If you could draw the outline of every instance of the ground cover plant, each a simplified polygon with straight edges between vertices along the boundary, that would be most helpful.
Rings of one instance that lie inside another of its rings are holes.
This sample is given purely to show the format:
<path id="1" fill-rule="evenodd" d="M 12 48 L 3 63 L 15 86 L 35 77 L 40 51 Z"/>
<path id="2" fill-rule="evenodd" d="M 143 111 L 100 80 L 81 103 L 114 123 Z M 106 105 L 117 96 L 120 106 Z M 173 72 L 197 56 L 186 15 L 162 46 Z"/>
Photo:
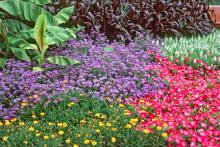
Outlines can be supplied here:
<path id="1" fill-rule="evenodd" d="M 150 94 L 136 100 L 128 101 L 128 103 L 134 106 L 142 119 L 146 120 L 137 127 L 141 130 L 152 130 L 152 128 L 160 126 L 160 128 L 167 127 L 167 141 L 169 142 L 169 146 L 188 146 L 192 147 L 197 146 L 219 146 L 220 140 L 220 77 L 220 70 L 212 70 L 211 67 L 204 64 L 198 69 L 194 69 L 190 66 L 186 66 L 185 64 L 179 65 L 170 61 L 167 59 L 156 54 L 155 57 L 158 63 L 154 65 L 150 65 L 145 68 L 150 69 L 150 71 L 160 75 L 160 77 L 168 82 L 170 87 L 159 90 L 157 94 L 155 95 Z"/>
<path id="2" fill-rule="evenodd" d="M 70 92 L 53 97 L 54 99 L 61 98 L 64 100 L 60 103 L 56 104 L 54 103 L 50 103 L 44 106 L 46 99 L 37 104 L 33 109 L 25 109 L 24 113 L 16 119 L 8 120 L 1 122 L 0 120 L 0 145 L 3 146 L 72 146 L 76 147 L 83 146 L 134 146 L 138 145 L 141 146 L 149 146 L 156 145 L 165 146 L 165 137 L 161 135 L 166 131 L 158 130 L 153 134 L 141 132 L 135 129 L 135 127 L 141 120 L 135 113 L 131 114 L 132 108 L 121 103 L 120 100 L 116 103 L 112 103 L 107 101 L 101 101 L 97 99 L 93 99 L 83 94 L 81 94 L 70 91 Z"/>
<path id="3" fill-rule="evenodd" d="M 108 42 L 104 38 L 100 36 L 100 42 L 96 44 L 93 44 L 93 40 L 87 35 L 87 39 L 73 40 L 67 43 L 65 47 L 59 47 L 50 52 L 50 54 L 66 56 L 79 61 L 81 64 L 77 66 L 70 66 L 64 68 L 60 66 L 48 64 L 44 64 L 46 70 L 42 72 L 33 72 L 31 67 L 35 67 L 37 63 L 30 63 L 13 59 L 9 59 L 5 69 L 0 72 L 0 103 L 0 117 L 6 119 L 13 117 L 15 117 L 15 113 L 22 108 L 21 102 L 32 105 L 45 97 L 49 97 L 66 91 L 70 89 L 74 89 L 80 92 L 89 94 L 94 97 L 104 99 L 108 97 L 112 99 L 119 98 L 126 98 L 132 95 L 135 96 L 143 96 L 150 92 L 155 92 L 166 84 L 154 75 L 146 75 L 145 66 L 153 63 L 147 54 L 148 50 L 159 51 L 159 49 L 151 45 L 146 42 L 142 44 L 138 43 L 132 43 L 126 46 L 119 43 L 108 44 Z"/>

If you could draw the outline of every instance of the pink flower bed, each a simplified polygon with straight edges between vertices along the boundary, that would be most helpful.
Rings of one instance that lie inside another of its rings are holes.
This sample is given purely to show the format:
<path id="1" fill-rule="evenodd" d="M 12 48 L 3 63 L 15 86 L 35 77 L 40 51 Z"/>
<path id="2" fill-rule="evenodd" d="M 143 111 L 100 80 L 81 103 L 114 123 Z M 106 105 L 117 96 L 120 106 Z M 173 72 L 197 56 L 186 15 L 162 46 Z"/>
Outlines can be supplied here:
<path id="1" fill-rule="evenodd" d="M 202 66 L 198 69 L 194 69 L 190 66 L 182 65 L 178 65 L 156 54 L 154 57 L 157 61 L 155 65 L 150 65 L 146 67 L 149 70 L 156 73 L 169 84 L 168 88 L 161 89 L 156 95 L 149 95 L 134 101 L 128 101 L 128 103 L 135 107 L 140 116 L 143 120 L 137 128 L 140 130 L 149 130 L 152 134 L 157 126 L 161 126 L 168 135 L 166 139 L 170 147 L 171 146 L 188 146 L 192 147 L 199 146 L 220 146 L 220 70 L 213 70 L 202 62 L 197 60 L 196 62 Z"/>

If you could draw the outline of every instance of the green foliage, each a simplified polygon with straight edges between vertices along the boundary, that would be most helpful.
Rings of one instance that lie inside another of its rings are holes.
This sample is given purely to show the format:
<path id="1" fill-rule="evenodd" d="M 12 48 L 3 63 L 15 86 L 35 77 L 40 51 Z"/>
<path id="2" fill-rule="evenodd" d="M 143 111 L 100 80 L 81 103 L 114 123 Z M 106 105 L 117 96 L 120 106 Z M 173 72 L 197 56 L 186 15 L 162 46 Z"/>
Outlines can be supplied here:
<path id="1" fill-rule="evenodd" d="M 0 58 L 0 67 L 3 69 L 5 67 L 7 59 L 5 58 Z"/>
<path id="2" fill-rule="evenodd" d="M 205 36 L 189 37 L 191 38 L 184 37 L 178 38 L 165 38 L 164 44 L 162 48 L 163 54 L 169 57 L 171 61 L 174 61 L 176 57 L 177 58 L 181 61 L 179 62 L 184 62 L 189 65 L 196 67 L 196 64 L 194 64 L 195 59 L 199 59 L 211 66 L 215 68 L 219 68 L 220 66 L 220 41 L 219 43 L 220 37 L 220 30 L 216 30 L 211 33 L 211 34 Z M 187 57 L 190 61 L 184 61 Z"/>
<path id="3" fill-rule="evenodd" d="M 79 61 L 74 60 L 68 57 L 60 56 L 55 56 L 47 58 L 48 61 L 53 64 L 56 64 L 64 66 L 74 65 L 79 64 Z"/>
<path id="4" fill-rule="evenodd" d="M 109 147 L 118 146 L 122 147 L 129 146 L 165 146 L 166 141 L 161 135 L 165 129 L 151 133 L 145 133 L 141 131 L 137 131 L 135 128 L 141 121 L 141 120 L 132 107 L 119 103 L 113 103 L 105 100 L 93 99 L 91 97 L 71 91 L 70 92 L 55 96 L 51 98 L 52 102 L 48 103 L 46 98 L 32 108 L 28 109 L 25 109 L 24 113 L 20 115 L 19 119 L 7 126 L 0 126 L 0 140 L 7 136 L 9 140 L 0 142 L 0 146 L 56 146 L 72 146 L 76 145 L 83 146 L 92 146 L 92 145 Z M 131 115 L 128 115 L 130 111 L 135 112 Z M 55 101 L 59 101 L 60 98 L 61 103 L 55 103 Z M 89 144 L 86 144 L 85 140 L 89 140 Z M 63 134 L 58 133 L 62 131 Z"/>
<path id="5" fill-rule="evenodd" d="M 25 50 L 30 49 L 35 51 L 33 52 L 37 52 L 37 57 L 32 57 L 32 59 L 37 59 L 41 67 L 44 60 L 44 52 L 48 49 L 49 45 L 58 45 L 72 38 L 76 37 L 75 33 L 79 31 L 81 27 L 75 28 L 63 28 L 57 25 L 59 25 L 66 22 L 72 14 L 74 9 L 74 6 L 67 7 L 61 10 L 58 14 L 54 16 L 49 12 L 43 9 L 43 5 L 51 3 L 51 0 L 0 0 L 0 27 L 1 37 L 3 33 L 3 41 L 0 40 L 0 46 L 6 46 L 2 49 L 5 49 L 6 55 L 11 51 L 17 58 L 26 61 L 30 61 L 30 58 Z M 35 29 L 32 29 L 34 26 L 35 25 Z M 17 51 L 20 49 L 22 51 Z M 39 47 L 40 53 L 38 50 Z M 8 31 L 1 31 L 6 30 Z"/>

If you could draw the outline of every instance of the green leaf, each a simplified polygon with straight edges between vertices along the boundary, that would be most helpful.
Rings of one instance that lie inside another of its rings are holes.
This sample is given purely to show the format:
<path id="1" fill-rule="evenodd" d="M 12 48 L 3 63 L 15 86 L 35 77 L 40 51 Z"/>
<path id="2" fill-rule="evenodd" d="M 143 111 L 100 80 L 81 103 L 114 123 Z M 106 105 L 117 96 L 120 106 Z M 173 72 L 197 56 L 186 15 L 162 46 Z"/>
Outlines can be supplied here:
<path id="1" fill-rule="evenodd" d="M 32 71 L 36 72 L 43 71 L 44 71 L 44 69 L 40 67 L 33 67 Z"/>
<path id="2" fill-rule="evenodd" d="M 72 59 L 68 57 L 60 56 L 55 56 L 47 58 L 48 61 L 53 64 L 57 64 L 63 66 L 76 65 L 80 63 L 81 62 Z"/>
<path id="3" fill-rule="evenodd" d="M 30 62 L 31 61 L 29 56 L 27 55 L 26 51 L 20 48 L 11 48 L 11 50 L 16 57 L 21 60 L 24 60 Z"/>
<path id="4" fill-rule="evenodd" d="M 115 50 L 111 47 L 106 47 L 103 49 L 107 52 L 111 52 Z"/>
<path id="5" fill-rule="evenodd" d="M 47 18 L 48 22 L 48 24 L 52 24 L 51 25 L 55 24 L 54 18 L 53 18 L 52 14 L 51 14 L 39 6 L 31 2 L 27 2 L 20 0 L 1 0 L 0 3 L 0 8 L 10 14 L 14 16 L 16 16 L 23 20 L 32 21 L 34 21 L 35 22 L 40 14 L 44 14 Z"/>
<path id="6" fill-rule="evenodd" d="M 47 27 L 47 19 L 44 14 L 41 14 L 38 18 L 35 25 L 34 32 L 34 39 L 35 39 L 37 44 L 40 49 L 42 54 L 44 54 L 48 47 L 48 42 L 46 38 L 44 37 Z"/>
<path id="7" fill-rule="evenodd" d="M 51 3 L 51 0 L 22 0 L 24 1 L 33 3 L 39 5 L 43 5 Z"/>
<path id="8" fill-rule="evenodd" d="M 0 66 L 3 70 L 5 68 L 7 59 L 5 58 L 0 58 Z"/>
<path id="9" fill-rule="evenodd" d="M 69 40 L 70 39 L 76 38 L 76 32 L 77 32 L 81 29 L 80 27 L 76 28 L 66 28 L 66 29 L 56 26 L 47 26 L 48 33 L 47 31 L 46 35 L 49 41 L 50 46 L 51 45 L 58 45 L 64 42 Z"/>
<path id="10" fill-rule="evenodd" d="M 54 20 L 56 21 L 56 24 L 60 24 L 65 23 L 68 21 L 74 10 L 74 7 L 72 6 L 65 8 L 61 10 L 58 14 L 54 16 Z"/>
<path id="11" fill-rule="evenodd" d="M 18 32 L 22 30 L 28 30 L 32 28 L 23 23 L 17 20 L 9 19 L 4 19 L 4 22 L 9 29 L 10 27 L 10 32 Z"/>

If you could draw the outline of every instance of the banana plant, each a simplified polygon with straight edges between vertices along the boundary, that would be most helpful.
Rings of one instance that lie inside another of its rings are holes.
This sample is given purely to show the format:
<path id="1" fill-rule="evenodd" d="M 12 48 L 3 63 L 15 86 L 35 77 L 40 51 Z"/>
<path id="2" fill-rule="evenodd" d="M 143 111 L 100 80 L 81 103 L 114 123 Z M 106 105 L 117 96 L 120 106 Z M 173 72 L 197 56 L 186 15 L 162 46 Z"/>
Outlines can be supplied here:
<path id="1" fill-rule="evenodd" d="M 55 42 L 50 41 L 50 39 L 53 40 L 53 37 L 46 37 L 47 25 L 47 17 L 43 14 L 41 14 L 38 18 L 35 25 L 34 30 L 34 34 L 33 36 L 37 44 L 38 48 L 38 50 L 36 50 L 37 54 L 37 60 L 39 64 L 39 67 L 34 67 L 33 70 L 36 71 L 43 70 L 43 68 L 42 67 L 45 60 L 45 53 L 49 46 L 50 45 L 54 43 Z M 46 60 L 53 64 L 56 64 L 64 66 L 73 65 L 75 65 L 79 63 L 79 62 L 70 58 L 62 56 L 54 56 L 46 58 Z"/>

